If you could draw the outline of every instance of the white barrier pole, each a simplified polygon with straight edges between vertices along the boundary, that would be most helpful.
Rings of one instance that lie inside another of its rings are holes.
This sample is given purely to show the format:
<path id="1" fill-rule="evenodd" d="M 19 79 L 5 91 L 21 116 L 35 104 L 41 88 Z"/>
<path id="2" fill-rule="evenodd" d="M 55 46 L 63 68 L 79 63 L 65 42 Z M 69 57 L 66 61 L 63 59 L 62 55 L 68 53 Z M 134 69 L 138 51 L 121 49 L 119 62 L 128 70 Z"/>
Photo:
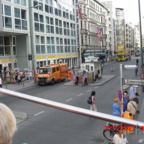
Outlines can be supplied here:
<path id="1" fill-rule="evenodd" d="M 52 101 L 41 98 L 35 97 L 30 95 L 24 94 L 17 92 L 0 88 L 0 93 L 3 94 L 17 98 L 23 99 L 24 100 L 29 101 L 43 105 L 54 108 L 65 111 L 73 113 L 80 115 L 81 115 L 94 118 L 97 119 L 103 120 L 115 123 L 124 124 L 124 125 L 140 127 L 144 126 L 144 123 L 142 122 L 137 121 L 133 120 L 126 119 L 114 116 L 111 115 L 98 112 L 96 112 L 81 108 L 64 104 L 57 102 Z"/>

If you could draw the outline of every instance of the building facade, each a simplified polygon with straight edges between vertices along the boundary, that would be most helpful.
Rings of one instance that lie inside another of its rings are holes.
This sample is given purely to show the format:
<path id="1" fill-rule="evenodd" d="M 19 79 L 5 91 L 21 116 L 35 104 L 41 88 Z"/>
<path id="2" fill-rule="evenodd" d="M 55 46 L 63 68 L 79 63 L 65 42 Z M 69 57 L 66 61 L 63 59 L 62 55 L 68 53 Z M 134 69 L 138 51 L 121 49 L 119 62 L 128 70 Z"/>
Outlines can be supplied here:
<path id="1" fill-rule="evenodd" d="M 76 19 L 76 4 L 75 0 L 66 0 L 68 1 L 61 0 L 57 1 L 51 0 L 0 0 L 0 5 L 3 11 L 0 14 L 0 53 L 1 51 L 0 58 L 0 68 L 7 67 L 7 69 L 11 69 L 18 68 L 22 70 L 26 68 L 31 70 L 31 69 L 47 65 L 54 63 L 58 63 L 60 61 L 67 63 L 70 68 L 72 64 L 77 65 L 78 60 L 77 47 L 77 35 L 76 30 L 77 26 Z M 27 57 L 30 56 L 30 58 Z"/>
<path id="2" fill-rule="evenodd" d="M 79 0 L 79 4 L 81 8 L 83 20 L 79 20 L 80 28 L 80 43 L 82 54 L 83 55 L 85 50 L 95 50 L 93 51 L 100 50 L 106 50 L 107 46 L 107 40 L 106 42 L 108 32 L 107 31 L 106 22 L 106 18 L 108 10 L 98 1 L 94 0 Z M 99 40 L 97 32 L 98 28 L 100 30 L 101 28 L 101 36 Z"/>
<path id="3" fill-rule="evenodd" d="M 125 20 L 124 9 L 120 8 L 116 8 L 116 43 L 117 51 L 121 51 L 126 49 L 125 43 L 126 39 L 125 34 L 126 30 L 125 32 Z"/>
<path id="4" fill-rule="evenodd" d="M 127 22 L 125 23 L 126 33 L 125 32 L 126 36 L 125 34 L 126 40 L 126 50 L 129 51 L 130 54 L 133 50 L 134 52 L 134 42 L 135 38 L 134 25 L 132 25 L 132 23 Z"/>
<path id="5" fill-rule="evenodd" d="M 28 61 L 27 57 L 29 53 L 31 53 L 30 45 L 29 32 L 29 15 L 28 0 L 0 0 L 0 69 L 4 69 L 9 70 L 9 69 L 22 67 L 23 68 L 30 68 L 31 66 L 31 62 L 28 62 Z"/>
<path id="6" fill-rule="evenodd" d="M 140 30 L 139 25 L 135 25 L 135 47 L 134 45 L 135 49 L 136 50 L 140 51 Z"/>
<path id="7" fill-rule="evenodd" d="M 116 19 L 115 8 L 114 2 L 111 1 L 111 0 L 109 1 L 105 1 L 101 3 L 107 8 L 109 12 L 108 25 L 109 33 L 107 39 L 108 41 L 109 39 L 109 45 L 108 43 L 109 47 L 107 48 L 113 55 L 115 50 L 116 52 L 116 34 L 115 23 Z"/>

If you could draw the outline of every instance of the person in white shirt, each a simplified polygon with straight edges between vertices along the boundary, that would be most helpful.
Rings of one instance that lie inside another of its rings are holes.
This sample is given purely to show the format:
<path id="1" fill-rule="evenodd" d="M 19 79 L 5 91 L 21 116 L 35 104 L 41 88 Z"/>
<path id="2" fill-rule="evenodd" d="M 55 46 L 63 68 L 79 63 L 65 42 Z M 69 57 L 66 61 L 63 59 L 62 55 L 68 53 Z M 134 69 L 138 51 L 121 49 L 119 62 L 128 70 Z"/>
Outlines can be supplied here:
<path id="1" fill-rule="evenodd" d="M 120 129 L 117 134 L 114 135 L 113 142 L 115 144 L 125 144 L 123 136 L 123 130 Z"/>
<path id="2" fill-rule="evenodd" d="M 2 83 L 2 78 L 0 76 L 0 88 L 2 88 L 2 85 L 3 81 Z"/>

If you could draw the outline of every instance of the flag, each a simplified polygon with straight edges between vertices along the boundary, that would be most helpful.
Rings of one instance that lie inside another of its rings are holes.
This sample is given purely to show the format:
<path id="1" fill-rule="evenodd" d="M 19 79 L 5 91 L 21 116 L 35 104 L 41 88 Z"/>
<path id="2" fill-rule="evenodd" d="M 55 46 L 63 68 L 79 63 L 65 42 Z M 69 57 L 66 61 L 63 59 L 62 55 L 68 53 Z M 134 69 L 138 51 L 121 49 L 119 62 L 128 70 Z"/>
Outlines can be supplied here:
<path id="1" fill-rule="evenodd" d="M 96 35 L 97 35 L 99 41 L 102 41 L 102 35 L 101 37 L 102 28 L 97 27 L 96 31 Z"/>
<path id="2" fill-rule="evenodd" d="M 83 19 L 81 9 L 78 3 L 78 9 L 79 17 L 82 21 Z"/>

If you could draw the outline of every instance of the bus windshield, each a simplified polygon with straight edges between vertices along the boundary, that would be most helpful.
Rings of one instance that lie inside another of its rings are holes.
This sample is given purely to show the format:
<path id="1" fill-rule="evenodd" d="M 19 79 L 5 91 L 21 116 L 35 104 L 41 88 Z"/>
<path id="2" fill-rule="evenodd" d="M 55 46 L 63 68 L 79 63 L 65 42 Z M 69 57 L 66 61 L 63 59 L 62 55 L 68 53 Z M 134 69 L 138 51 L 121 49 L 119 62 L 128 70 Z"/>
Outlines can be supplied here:
<path id="1" fill-rule="evenodd" d="M 39 74 L 46 74 L 50 73 L 51 75 L 51 68 L 40 68 L 39 70 Z"/>

